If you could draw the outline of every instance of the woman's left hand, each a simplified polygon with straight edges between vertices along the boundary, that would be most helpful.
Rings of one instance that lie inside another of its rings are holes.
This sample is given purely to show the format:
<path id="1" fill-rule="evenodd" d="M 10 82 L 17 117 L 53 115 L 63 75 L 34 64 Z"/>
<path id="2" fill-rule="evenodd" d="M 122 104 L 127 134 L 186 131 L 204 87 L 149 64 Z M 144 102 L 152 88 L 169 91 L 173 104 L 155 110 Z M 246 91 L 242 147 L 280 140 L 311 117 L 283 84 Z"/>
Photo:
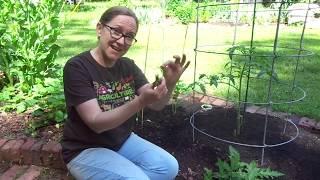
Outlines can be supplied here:
<path id="1" fill-rule="evenodd" d="M 177 55 L 175 55 L 172 57 L 176 60 L 173 62 L 174 61 L 169 61 L 165 63 L 161 66 L 161 68 L 163 72 L 163 77 L 165 78 L 166 82 L 168 88 L 173 88 L 185 70 L 186 70 L 190 63 L 190 61 L 186 62 L 186 56 L 184 53 L 181 60 L 181 57 Z"/>

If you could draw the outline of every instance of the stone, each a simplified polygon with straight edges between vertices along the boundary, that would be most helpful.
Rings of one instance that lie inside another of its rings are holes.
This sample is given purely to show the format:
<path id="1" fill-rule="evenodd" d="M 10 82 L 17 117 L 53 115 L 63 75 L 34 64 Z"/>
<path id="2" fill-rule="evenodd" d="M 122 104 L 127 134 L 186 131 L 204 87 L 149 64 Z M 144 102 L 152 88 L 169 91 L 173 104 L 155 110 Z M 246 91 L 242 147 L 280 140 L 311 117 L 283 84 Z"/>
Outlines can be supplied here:
<path id="1" fill-rule="evenodd" d="M 255 114 L 266 115 L 267 108 L 265 107 L 263 107 L 261 108 L 255 112 L 257 113 Z M 270 113 L 270 109 L 269 108 L 268 113 Z"/>
<path id="2" fill-rule="evenodd" d="M 258 106 L 253 105 L 246 107 L 246 112 L 249 113 L 253 113 L 257 112 L 260 107 Z"/>
<path id="3" fill-rule="evenodd" d="M 306 117 L 302 117 L 300 120 L 298 125 L 303 127 L 310 128 L 314 128 L 316 124 L 316 121 L 313 119 L 308 118 Z"/>
<path id="4" fill-rule="evenodd" d="M 272 112 L 269 114 L 273 117 L 275 117 L 281 119 L 285 119 L 288 115 L 288 113 L 280 112 Z"/>

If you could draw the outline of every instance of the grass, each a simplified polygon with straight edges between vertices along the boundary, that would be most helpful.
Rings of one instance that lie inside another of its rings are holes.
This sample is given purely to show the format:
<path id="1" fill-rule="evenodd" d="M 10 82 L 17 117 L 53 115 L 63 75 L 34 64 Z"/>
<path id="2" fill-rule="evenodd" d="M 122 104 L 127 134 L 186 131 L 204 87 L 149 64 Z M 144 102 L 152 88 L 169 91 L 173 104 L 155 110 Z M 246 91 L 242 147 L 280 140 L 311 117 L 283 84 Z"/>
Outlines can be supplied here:
<path id="1" fill-rule="evenodd" d="M 182 55 L 183 51 L 191 62 L 190 66 L 186 71 L 182 78 L 187 83 L 192 82 L 196 71 L 196 79 L 200 73 L 209 74 L 223 72 L 223 67 L 229 56 L 225 54 L 205 53 L 198 52 L 196 58 L 194 50 L 196 39 L 196 25 L 191 23 L 188 27 L 188 33 L 185 40 L 186 25 L 170 23 L 166 21 L 160 24 L 144 25 L 142 24 L 137 35 L 138 42 L 129 51 L 126 55 L 135 60 L 136 64 L 143 70 L 150 81 L 154 80 L 155 75 L 160 73 L 159 66 L 164 62 L 171 59 L 174 54 Z M 314 53 L 314 56 L 307 56 L 299 59 L 299 67 L 297 73 L 296 83 L 300 87 L 304 89 L 307 95 L 301 102 L 295 103 L 289 106 L 284 104 L 280 105 L 274 105 L 273 108 L 278 111 L 289 111 L 295 114 L 320 120 L 320 94 L 317 89 L 320 89 L 320 78 L 319 74 L 320 66 L 320 48 L 319 44 L 320 40 L 320 33 L 319 29 L 306 29 L 303 45 L 304 48 Z M 58 42 L 62 48 L 58 58 L 57 62 L 62 65 L 71 57 L 81 52 L 95 47 L 97 43 L 95 31 L 95 26 L 98 19 L 102 13 L 109 5 L 106 3 L 95 3 L 90 5 L 97 8 L 89 8 L 85 11 L 79 12 L 72 14 L 69 13 L 65 14 L 65 26 L 61 37 Z M 289 86 L 293 81 L 293 74 L 297 57 L 291 57 L 299 52 L 296 50 L 290 50 L 286 48 L 278 48 L 277 51 L 285 57 L 278 58 L 275 64 L 275 68 L 282 83 L 273 84 L 272 89 L 272 102 L 283 102 L 291 99 L 290 93 L 292 88 Z M 222 52 L 226 53 L 226 48 L 232 44 L 234 36 L 234 27 L 230 26 L 220 26 L 212 24 L 199 24 L 198 49 L 209 51 Z M 260 25 L 256 25 L 254 33 L 254 45 L 260 54 L 272 54 L 272 48 L 265 46 L 273 46 L 275 35 L 276 25 L 270 25 L 266 26 Z M 299 48 L 299 44 L 301 36 L 302 27 L 294 27 L 281 26 L 280 29 L 278 46 L 285 47 Z M 258 102 L 266 102 L 267 86 L 267 81 L 260 81 L 256 80 L 250 83 L 249 101 Z M 250 45 L 252 26 L 240 26 L 237 30 L 236 42 L 240 44 Z M 222 86 L 217 89 L 213 88 L 211 92 L 219 96 L 226 96 L 227 89 Z M 302 96 L 301 92 L 295 91 L 292 99 L 296 99 Z M 213 44 L 225 44 L 228 46 L 207 46 Z M 147 53 L 148 35 L 150 31 L 149 49 Z M 271 62 L 273 58 L 269 58 Z"/>

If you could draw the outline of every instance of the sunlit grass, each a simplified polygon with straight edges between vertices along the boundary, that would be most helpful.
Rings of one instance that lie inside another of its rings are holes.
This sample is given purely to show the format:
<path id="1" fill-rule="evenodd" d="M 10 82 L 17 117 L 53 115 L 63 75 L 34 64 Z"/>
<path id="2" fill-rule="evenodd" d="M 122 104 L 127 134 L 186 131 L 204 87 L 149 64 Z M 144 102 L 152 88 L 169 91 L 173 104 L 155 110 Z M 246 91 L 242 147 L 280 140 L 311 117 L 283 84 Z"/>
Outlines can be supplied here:
<path id="1" fill-rule="evenodd" d="M 226 51 L 233 43 L 245 45 L 249 47 L 251 44 L 252 26 L 243 26 L 237 27 L 236 35 L 234 26 L 207 24 L 200 24 L 198 28 L 199 36 L 196 40 L 196 25 L 191 23 L 188 27 L 188 33 L 185 40 L 186 25 L 176 24 L 166 21 L 160 24 L 141 25 L 137 37 L 138 41 L 129 51 L 126 55 L 135 61 L 138 66 L 143 70 L 150 81 L 153 81 L 155 75 L 160 73 L 159 66 L 166 61 L 171 59 L 174 54 L 180 55 L 184 52 L 191 64 L 184 74 L 182 78 L 185 82 L 190 83 L 194 81 L 194 74 L 196 74 L 195 79 L 202 73 L 209 74 L 224 72 L 224 65 L 228 59 L 228 55 Z M 299 60 L 299 66 L 296 77 L 295 84 L 304 89 L 307 95 L 305 99 L 301 102 L 295 103 L 289 107 L 285 104 L 272 106 L 274 110 L 285 111 L 289 110 L 293 113 L 314 118 L 320 119 L 320 94 L 318 91 L 320 88 L 320 78 L 319 74 L 320 66 L 320 33 L 319 29 L 306 29 L 303 44 L 303 48 L 313 52 L 314 56 L 308 56 L 301 58 L 293 56 L 298 54 L 298 50 L 291 50 L 286 48 L 295 48 L 299 50 L 302 27 L 296 27 L 280 26 L 280 31 L 277 37 L 278 48 L 273 48 L 276 36 L 276 25 L 261 26 L 257 24 L 254 29 L 252 46 L 256 47 L 258 54 L 267 54 L 271 56 L 267 58 L 272 62 L 273 49 L 283 57 L 276 58 L 275 69 L 282 83 L 272 83 L 272 96 L 271 101 L 276 102 L 284 102 L 301 97 L 301 91 L 294 91 L 292 97 L 290 92 L 292 86 L 296 62 Z M 95 28 L 97 22 L 101 14 L 109 6 L 102 3 L 95 3 L 96 8 L 92 11 L 82 12 L 70 14 L 66 14 L 65 27 L 59 43 L 62 48 L 58 58 L 58 63 L 62 65 L 71 57 L 84 51 L 95 47 L 97 43 Z M 248 97 L 250 102 L 268 102 L 268 80 L 253 80 L 250 84 L 249 94 Z M 221 86 L 217 89 L 213 88 L 209 91 L 218 96 L 227 96 L 227 86 Z M 213 51 L 220 54 L 199 52 L 195 54 L 196 41 L 197 39 L 199 50 Z M 148 35 L 150 31 L 149 45 L 148 42 Z M 149 47 L 147 51 L 147 43 Z"/>

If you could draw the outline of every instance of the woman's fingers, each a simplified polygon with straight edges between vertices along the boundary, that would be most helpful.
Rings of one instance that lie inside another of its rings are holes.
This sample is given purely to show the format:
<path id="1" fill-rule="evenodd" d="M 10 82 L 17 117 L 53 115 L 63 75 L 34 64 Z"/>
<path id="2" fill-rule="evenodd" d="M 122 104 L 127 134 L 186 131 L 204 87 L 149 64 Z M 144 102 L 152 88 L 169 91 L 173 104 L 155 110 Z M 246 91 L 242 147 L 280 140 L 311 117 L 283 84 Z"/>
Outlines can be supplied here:
<path id="1" fill-rule="evenodd" d="M 184 53 L 182 56 L 181 66 L 183 66 L 185 64 L 186 60 L 186 55 Z"/>
<path id="2" fill-rule="evenodd" d="M 177 55 L 174 55 L 173 57 L 175 60 L 175 64 L 180 64 L 180 61 L 181 57 Z"/>
<path id="3" fill-rule="evenodd" d="M 190 64 L 190 62 L 189 60 L 183 68 L 183 72 L 187 69 Z"/>
<path id="4" fill-rule="evenodd" d="M 174 62 L 169 60 L 170 61 L 166 61 L 164 64 L 163 63 L 160 67 L 164 73 L 166 72 L 168 67 L 172 69 L 174 71 L 180 68 L 181 68 L 182 72 L 183 72 L 187 69 L 190 64 L 190 61 L 186 61 L 186 56 L 184 53 L 182 56 L 182 60 L 181 57 L 179 55 L 175 55 L 172 57 L 176 60 Z"/>
<path id="5" fill-rule="evenodd" d="M 186 64 L 186 56 L 184 53 L 182 56 L 182 60 L 180 56 L 176 55 L 173 56 L 174 60 L 175 58 L 175 63 L 178 64 L 180 64 L 182 68 L 183 67 L 184 67 L 185 62 Z M 190 61 L 188 61 L 185 67 L 188 67 L 190 63 Z"/>

